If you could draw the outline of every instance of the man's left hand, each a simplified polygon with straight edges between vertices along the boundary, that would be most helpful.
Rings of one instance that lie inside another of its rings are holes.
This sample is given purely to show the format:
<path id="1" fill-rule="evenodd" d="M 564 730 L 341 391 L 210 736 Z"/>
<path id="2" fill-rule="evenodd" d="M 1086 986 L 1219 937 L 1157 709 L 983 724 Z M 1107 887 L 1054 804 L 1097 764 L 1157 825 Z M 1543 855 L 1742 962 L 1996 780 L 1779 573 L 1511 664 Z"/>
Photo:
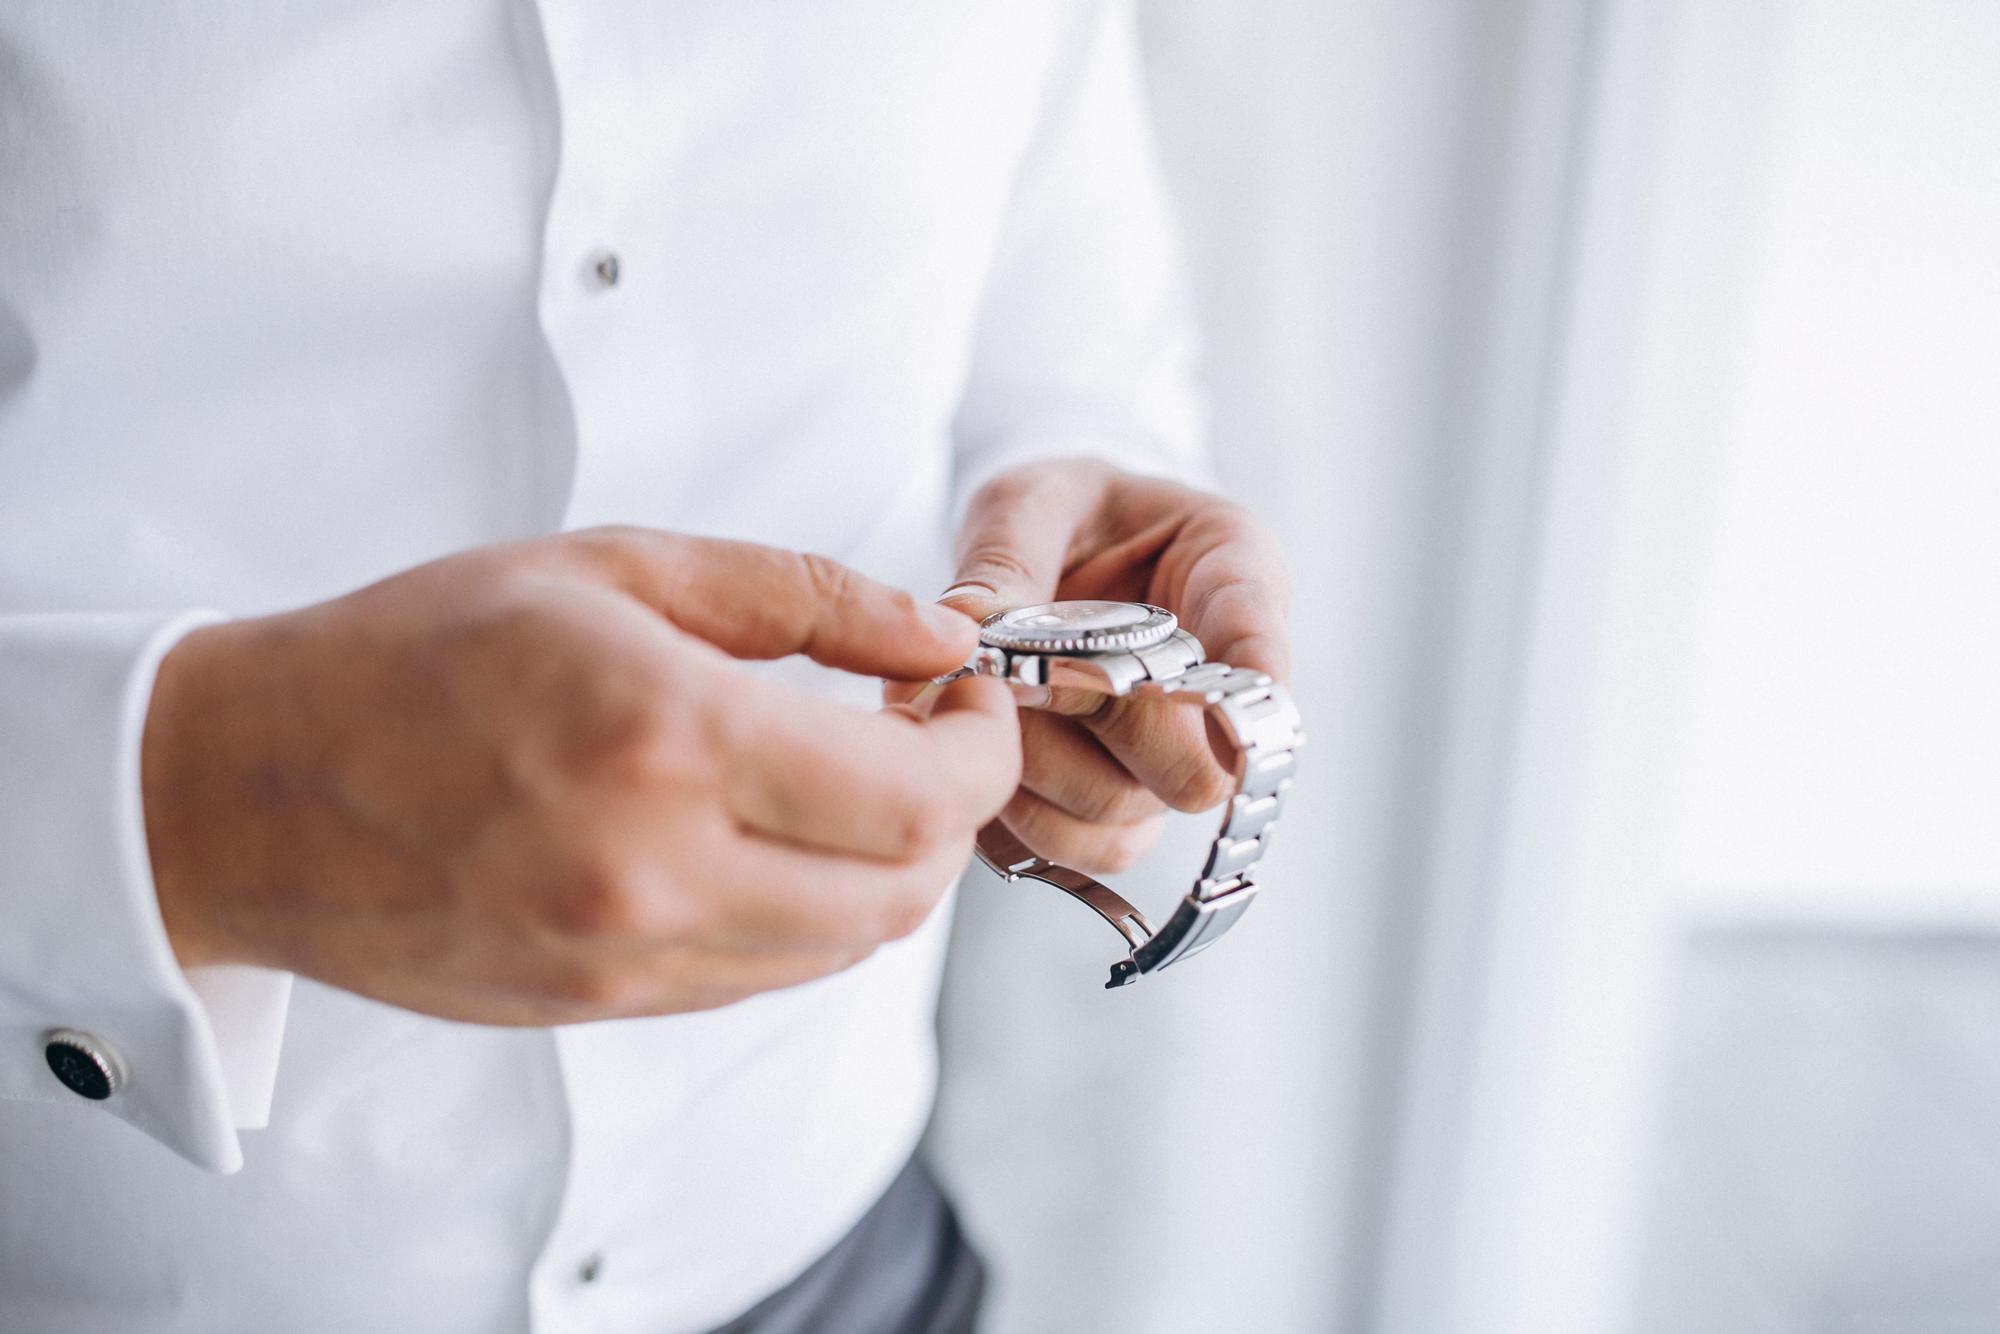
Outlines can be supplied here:
<path id="1" fill-rule="evenodd" d="M 978 619 L 1019 606 L 1069 598 L 1139 601 L 1166 607 L 1201 641 L 1210 660 L 1261 671 L 1281 680 L 1288 674 L 1287 583 L 1282 556 L 1271 533 L 1241 506 L 1211 494 L 1084 459 L 1028 464 L 993 478 L 974 496 L 959 535 L 956 579 L 941 601 Z M 1113 698 L 1059 691 L 1020 712 L 1024 762 L 1022 784 L 999 817 L 1030 849 L 1057 862 L 1100 873 L 1127 868 L 1156 841 L 1165 809 L 1204 811 L 1228 798 L 1234 782 L 1209 738 L 1201 712 L 1182 703 L 1133 696 Z"/>

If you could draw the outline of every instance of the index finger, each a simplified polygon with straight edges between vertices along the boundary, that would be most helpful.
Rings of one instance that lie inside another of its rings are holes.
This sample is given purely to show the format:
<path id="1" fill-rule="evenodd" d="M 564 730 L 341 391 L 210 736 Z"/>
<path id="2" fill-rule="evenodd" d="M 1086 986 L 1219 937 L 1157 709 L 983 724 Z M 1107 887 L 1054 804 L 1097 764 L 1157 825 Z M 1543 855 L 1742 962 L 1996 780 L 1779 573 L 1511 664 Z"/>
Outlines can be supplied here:
<path id="1" fill-rule="evenodd" d="M 765 836 L 826 850 L 898 861 L 915 860 L 953 836 L 975 830 L 998 813 L 1018 784 L 1020 769 L 1019 731 L 1013 700 L 1003 684 L 990 678 L 965 678 L 944 686 L 927 718 L 897 707 L 873 714 L 758 682 L 746 694 L 746 720 L 723 801 L 738 820 Z"/>
<path id="2" fill-rule="evenodd" d="M 777 658 L 801 653 L 820 663 L 859 674 L 900 679 L 923 679 L 962 663 L 977 643 L 977 625 L 959 612 L 919 600 L 905 590 L 880 583 L 830 558 L 734 540 L 694 537 L 640 528 L 617 527 L 586 530 L 552 539 L 677 626 L 738 658 Z"/>
<path id="3" fill-rule="evenodd" d="M 1286 625 L 1290 590 L 1282 554 L 1270 532 L 1248 515 L 1232 507 L 1216 509 L 1192 521 L 1166 559 L 1185 563 L 1174 611 L 1203 645 L 1208 659 L 1265 673 L 1282 681 L 1290 671 L 1289 637 Z"/>

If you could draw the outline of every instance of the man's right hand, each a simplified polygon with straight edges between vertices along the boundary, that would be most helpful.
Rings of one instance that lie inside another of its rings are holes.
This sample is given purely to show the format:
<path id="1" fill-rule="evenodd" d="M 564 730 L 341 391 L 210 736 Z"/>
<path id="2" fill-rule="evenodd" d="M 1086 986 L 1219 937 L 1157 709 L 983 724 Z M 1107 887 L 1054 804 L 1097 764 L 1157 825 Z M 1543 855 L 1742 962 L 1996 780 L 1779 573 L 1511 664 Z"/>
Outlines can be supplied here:
<path id="1" fill-rule="evenodd" d="M 872 676 L 914 680 L 952 670 L 976 645 L 975 625 L 815 556 L 635 529 L 604 529 L 493 547 L 444 558 L 319 606 L 194 631 L 163 660 L 143 736 L 145 827 L 165 926 L 184 966 L 240 961 L 291 971 L 407 1008 L 467 1021 L 531 1025 L 708 1008 L 840 970 L 921 924 L 967 858 L 975 831 L 1005 804 L 1019 780 L 1018 730 L 1009 693 L 995 680 L 968 677 L 945 690 L 926 719 L 895 707 L 873 714 L 782 687 L 733 661 L 804 653 L 822 664 Z"/>

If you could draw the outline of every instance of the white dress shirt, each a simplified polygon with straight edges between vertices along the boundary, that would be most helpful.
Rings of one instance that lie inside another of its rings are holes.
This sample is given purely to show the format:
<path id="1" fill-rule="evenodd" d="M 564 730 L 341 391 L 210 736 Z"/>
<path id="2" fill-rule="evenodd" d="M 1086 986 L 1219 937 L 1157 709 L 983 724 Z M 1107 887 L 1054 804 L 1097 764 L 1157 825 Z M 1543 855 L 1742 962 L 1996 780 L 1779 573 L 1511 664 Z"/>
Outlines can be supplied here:
<path id="1" fill-rule="evenodd" d="M 945 916 L 848 973 L 710 1013 L 525 1032 L 446 1023 L 257 968 L 178 970 L 153 900 L 136 770 L 154 664 L 192 625 L 315 602 L 454 549 L 613 520 L 819 550 L 928 595 L 943 586 L 952 506 L 993 470 L 1032 457 L 1092 452 L 1150 472 L 1186 468 L 1197 432 L 1187 323 L 1145 124 L 1127 6 L 1078 0 L 833 0 L 778 6 L 730 0 L 130 5 L 70 0 L 0 9 L 0 1329 L 29 1330 L 707 1330 L 787 1281 L 852 1225 L 911 1153 L 936 1079 L 932 1016 Z M 43 1059 L 51 1030 L 86 1032 L 122 1066 L 122 1085 L 101 1103 L 73 1094 Z M 796 676 L 872 707 L 873 684 L 797 668 Z"/>

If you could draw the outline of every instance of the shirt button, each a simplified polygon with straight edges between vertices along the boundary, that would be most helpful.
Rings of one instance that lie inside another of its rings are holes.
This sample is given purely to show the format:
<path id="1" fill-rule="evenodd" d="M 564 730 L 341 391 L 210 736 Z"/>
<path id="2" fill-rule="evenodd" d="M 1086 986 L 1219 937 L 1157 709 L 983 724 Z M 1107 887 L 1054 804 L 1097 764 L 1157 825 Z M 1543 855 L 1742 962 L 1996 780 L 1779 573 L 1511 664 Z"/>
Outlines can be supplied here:
<path id="1" fill-rule="evenodd" d="M 605 288 L 615 287 L 620 280 L 621 267 L 618 255 L 614 252 L 605 251 L 597 255 L 592 263 L 592 271 L 600 284 Z"/>
<path id="2" fill-rule="evenodd" d="M 51 1071 L 71 1091 L 89 1100 L 101 1101 L 110 1097 L 124 1082 L 121 1064 L 111 1047 L 93 1035 L 76 1030 L 59 1029 L 45 1035 L 45 1058 Z"/>
<path id="3" fill-rule="evenodd" d="M 580 1262 L 577 1268 L 577 1277 L 579 1282 L 586 1285 L 596 1283 L 601 1276 L 603 1268 L 603 1258 L 601 1254 L 592 1254 Z"/>

